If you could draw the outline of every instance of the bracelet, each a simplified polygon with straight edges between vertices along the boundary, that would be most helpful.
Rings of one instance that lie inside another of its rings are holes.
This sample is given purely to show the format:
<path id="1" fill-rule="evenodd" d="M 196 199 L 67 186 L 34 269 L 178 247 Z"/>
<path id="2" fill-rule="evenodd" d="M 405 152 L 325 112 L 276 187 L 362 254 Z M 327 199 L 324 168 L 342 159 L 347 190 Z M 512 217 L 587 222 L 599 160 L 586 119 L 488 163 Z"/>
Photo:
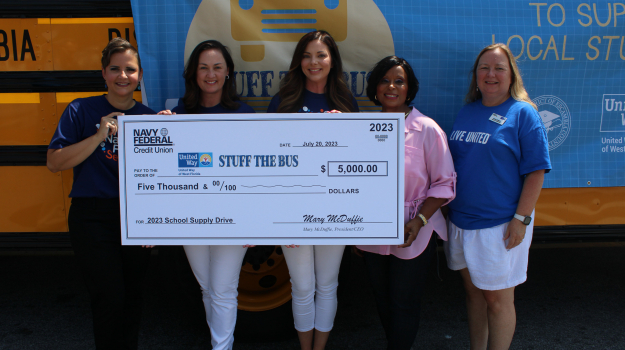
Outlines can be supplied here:
<path id="1" fill-rule="evenodd" d="M 418 215 L 421 219 L 423 223 L 423 227 L 424 226 L 428 224 L 428 221 L 423 214 L 419 213 Z"/>

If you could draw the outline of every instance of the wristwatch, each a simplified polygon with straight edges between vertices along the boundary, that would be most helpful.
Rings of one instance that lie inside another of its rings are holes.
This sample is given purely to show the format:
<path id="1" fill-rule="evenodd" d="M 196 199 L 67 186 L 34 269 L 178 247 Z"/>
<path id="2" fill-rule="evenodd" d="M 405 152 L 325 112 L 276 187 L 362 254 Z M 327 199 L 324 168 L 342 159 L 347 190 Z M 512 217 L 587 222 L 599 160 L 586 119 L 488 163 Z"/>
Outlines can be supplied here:
<path id="1" fill-rule="evenodd" d="M 515 218 L 522 222 L 526 226 L 530 224 L 532 219 L 531 216 L 526 216 L 520 215 L 515 213 L 514 215 L 514 219 Z"/>

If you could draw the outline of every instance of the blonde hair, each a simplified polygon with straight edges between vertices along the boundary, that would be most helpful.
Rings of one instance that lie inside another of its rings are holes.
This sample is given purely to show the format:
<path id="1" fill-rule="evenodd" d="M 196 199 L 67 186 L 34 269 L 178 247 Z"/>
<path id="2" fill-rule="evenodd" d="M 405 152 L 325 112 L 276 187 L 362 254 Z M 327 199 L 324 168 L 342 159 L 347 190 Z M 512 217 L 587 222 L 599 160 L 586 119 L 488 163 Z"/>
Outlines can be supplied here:
<path id="1" fill-rule="evenodd" d="M 468 93 L 465 98 L 465 103 L 472 103 L 482 98 L 482 94 L 477 87 L 477 82 L 476 71 L 481 57 L 487 52 L 493 50 L 500 49 L 507 55 L 509 64 L 511 69 L 511 82 L 509 92 L 514 99 L 518 101 L 523 101 L 528 103 L 537 109 L 537 106 L 533 103 L 524 87 L 521 75 L 517 65 L 516 59 L 508 47 L 508 46 L 502 43 L 497 43 L 485 47 L 479 54 L 476 59 L 471 72 L 471 80 Z"/>

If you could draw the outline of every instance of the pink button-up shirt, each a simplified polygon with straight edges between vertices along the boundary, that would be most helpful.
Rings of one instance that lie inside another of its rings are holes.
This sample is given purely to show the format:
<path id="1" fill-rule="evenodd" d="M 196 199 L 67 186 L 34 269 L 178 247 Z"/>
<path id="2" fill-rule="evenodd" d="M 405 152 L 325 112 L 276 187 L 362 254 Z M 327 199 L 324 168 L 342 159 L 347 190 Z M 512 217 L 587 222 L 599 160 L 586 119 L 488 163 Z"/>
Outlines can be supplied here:
<path id="1" fill-rule="evenodd" d="M 446 205 L 455 197 L 456 174 L 454 170 L 453 161 L 448 147 L 446 134 L 434 121 L 417 110 L 414 107 L 405 122 L 405 184 L 404 223 L 406 223 L 417 215 L 426 198 L 431 197 L 447 199 Z M 409 248 L 399 248 L 395 245 L 372 245 L 356 246 L 361 250 L 384 255 L 392 254 L 401 259 L 413 259 L 422 253 L 428 245 L 433 231 L 436 231 L 443 240 L 447 240 L 447 232 L 445 220 L 439 208 L 429 220 L 427 225 L 421 228 L 415 240 Z"/>

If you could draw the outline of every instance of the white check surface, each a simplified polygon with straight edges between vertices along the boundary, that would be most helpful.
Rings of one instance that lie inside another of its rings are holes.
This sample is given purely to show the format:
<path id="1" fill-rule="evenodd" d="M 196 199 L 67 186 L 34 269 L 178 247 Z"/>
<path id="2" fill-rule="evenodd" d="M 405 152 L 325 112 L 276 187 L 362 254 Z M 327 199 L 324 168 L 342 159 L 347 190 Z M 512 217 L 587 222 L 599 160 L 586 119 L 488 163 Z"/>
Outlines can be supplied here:
<path id="1" fill-rule="evenodd" d="M 131 245 L 238 244 L 400 244 L 403 240 L 404 115 L 388 113 L 347 114 L 292 114 L 228 115 L 119 116 L 119 168 L 122 229 L 122 243 Z"/>

